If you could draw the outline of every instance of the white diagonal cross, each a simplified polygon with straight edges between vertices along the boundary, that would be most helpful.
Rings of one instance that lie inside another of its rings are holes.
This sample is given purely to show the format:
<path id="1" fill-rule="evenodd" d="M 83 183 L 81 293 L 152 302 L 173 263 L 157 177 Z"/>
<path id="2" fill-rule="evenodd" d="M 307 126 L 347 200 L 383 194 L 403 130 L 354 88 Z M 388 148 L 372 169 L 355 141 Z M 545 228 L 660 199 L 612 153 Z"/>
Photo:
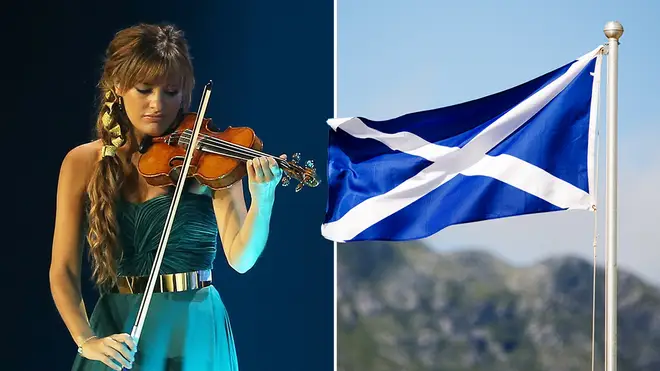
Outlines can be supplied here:
<path id="1" fill-rule="evenodd" d="M 357 118 L 328 120 L 329 125 L 335 129 L 339 127 L 349 134 L 357 138 L 369 138 L 377 140 L 393 149 L 424 158 L 434 163 L 386 193 L 368 199 L 351 209 L 340 219 L 322 226 L 322 234 L 334 240 L 349 240 L 376 223 L 395 213 L 454 178 L 457 174 L 487 176 L 497 179 L 563 208 L 581 208 L 588 209 L 591 205 L 591 199 L 589 194 L 533 165 L 509 155 L 490 156 L 485 154 L 514 132 L 538 112 L 568 85 L 583 69 L 600 49 L 599 48 L 580 58 L 561 76 L 506 113 L 477 135 L 462 148 L 437 145 L 409 132 L 401 132 L 393 134 L 382 133 L 367 126 Z"/>

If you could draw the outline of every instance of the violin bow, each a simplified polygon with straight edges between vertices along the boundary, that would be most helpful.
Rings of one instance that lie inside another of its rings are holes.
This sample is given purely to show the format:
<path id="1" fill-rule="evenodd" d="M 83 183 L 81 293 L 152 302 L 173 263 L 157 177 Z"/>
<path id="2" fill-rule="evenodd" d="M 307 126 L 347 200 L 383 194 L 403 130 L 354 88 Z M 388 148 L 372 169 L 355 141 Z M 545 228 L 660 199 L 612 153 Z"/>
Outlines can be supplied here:
<path id="1" fill-rule="evenodd" d="M 175 187 L 175 192 L 166 220 L 164 228 L 155 257 L 150 275 L 148 279 L 147 286 L 138 311 L 137 317 L 131 332 L 131 336 L 135 339 L 137 347 L 147 313 L 152 297 L 156 281 L 164 255 L 175 215 L 178 208 L 179 201 L 182 193 L 194 152 L 198 143 L 198 137 L 202 124 L 212 88 L 212 81 L 209 81 L 204 88 L 191 140 L 186 152 L 183 165 Z M 124 367 L 123 371 L 127 371 Z"/>

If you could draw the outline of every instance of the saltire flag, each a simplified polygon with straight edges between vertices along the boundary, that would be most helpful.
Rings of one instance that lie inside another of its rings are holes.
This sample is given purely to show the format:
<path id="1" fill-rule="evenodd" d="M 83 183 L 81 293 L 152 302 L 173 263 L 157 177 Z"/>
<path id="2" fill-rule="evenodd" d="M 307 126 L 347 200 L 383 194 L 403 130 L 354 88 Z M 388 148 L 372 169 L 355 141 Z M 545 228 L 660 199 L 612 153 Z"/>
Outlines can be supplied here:
<path id="1" fill-rule="evenodd" d="M 599 47 L 587 54 L 555 70 L 505 91 L 460 104 L 405 115 L 388 120 L 376 121 L 360 117 L 327 120 L 330 127 L 328 153 L 328 196 L 326 214 L 321 230 L 325 239 L 340 242 L 367 240 L 413 240 L 428 237 L 451 225 L 531 214 L 573 209 L 590 210 L 595 203 L 593 198 L 596 121 L 598 106 L 600 71 L 603 47 Z"/>

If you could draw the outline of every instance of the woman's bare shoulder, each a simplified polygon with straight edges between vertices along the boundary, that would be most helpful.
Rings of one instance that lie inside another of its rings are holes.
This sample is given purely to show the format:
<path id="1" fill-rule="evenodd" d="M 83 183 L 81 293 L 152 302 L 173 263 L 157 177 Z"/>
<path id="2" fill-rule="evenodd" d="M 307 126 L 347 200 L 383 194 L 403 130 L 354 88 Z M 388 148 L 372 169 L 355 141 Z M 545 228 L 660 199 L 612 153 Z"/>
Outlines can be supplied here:
<path id="1" fill-rule="evenodd" d="M 81 189 L 85 187 L 91 175 L 94 165 L 100 158 L 100 152 L 102 147 L 102 143 L 99 139 L 91 142 L 85 143 L 72 148 L 65 156 L 62 162 L 60 172 L 60 178 L 67 183 L 72 184 L 77 184 Z"/>
<path id="2" fill-rule="evenodd" d="M 81 144 L 71 149 L 66 155 L 63 161 L 63 165 L 67 164 L 75 166 L 81 166 L 85 168 L 91 168 L 94 163 L 99 160 L 102 143 L 99 139 L 88 143 Z M 78 168 L 78 170 L 83 170 L 83 168 Z"/>

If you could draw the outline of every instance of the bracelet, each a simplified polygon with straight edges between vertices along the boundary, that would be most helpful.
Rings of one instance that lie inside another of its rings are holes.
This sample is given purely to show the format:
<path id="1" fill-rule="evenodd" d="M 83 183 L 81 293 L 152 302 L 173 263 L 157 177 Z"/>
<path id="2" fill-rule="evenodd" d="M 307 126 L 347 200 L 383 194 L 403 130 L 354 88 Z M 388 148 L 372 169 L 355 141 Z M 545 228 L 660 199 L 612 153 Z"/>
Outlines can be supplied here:
<path id="1" fill-rule="evenodd" d="M 83 345 L 88 342 L 88 341 L 92 339 L 97 338 L 97 336 L 93 335 L 83 341 L 78 347 L 77 351 L 81 356 L 83 351 L 82 349 Z"/>

